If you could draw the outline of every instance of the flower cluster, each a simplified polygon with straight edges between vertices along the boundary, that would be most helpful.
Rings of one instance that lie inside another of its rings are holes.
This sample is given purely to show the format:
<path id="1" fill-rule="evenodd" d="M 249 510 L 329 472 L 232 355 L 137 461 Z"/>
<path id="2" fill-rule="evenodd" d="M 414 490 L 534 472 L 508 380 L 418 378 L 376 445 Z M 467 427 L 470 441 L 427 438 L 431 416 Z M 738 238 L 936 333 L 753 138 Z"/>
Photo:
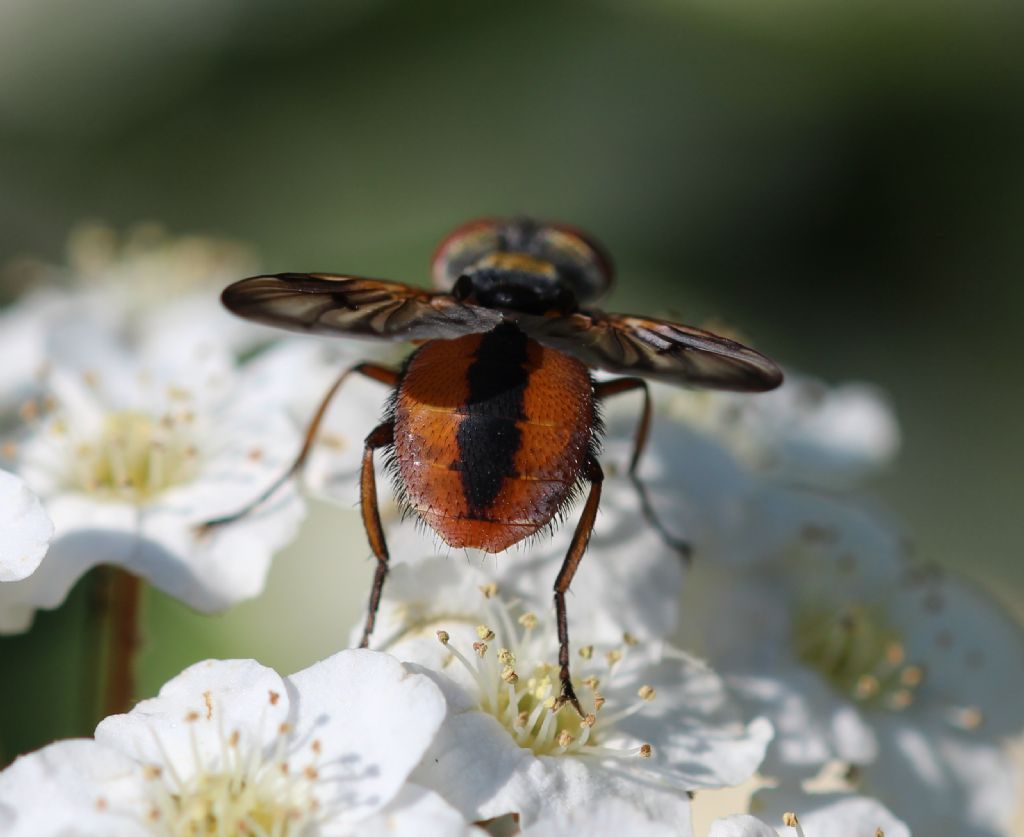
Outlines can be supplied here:
<path id="1" fill-rule="evenodd" d="M 858 494 L 862 483 L 891 459 L 900 441 L 896 421 L 880 393 L 863 385 L 836 388 L 792 374 L 783 389 L 757 398 L 653 388 L 657 414 L 639 475 L 669 538 L 648 523 L 627 466 L 638 407 L 626 398 L 607 404 L 602 509 L 568 598 L 572 682 L 580 707 L 561 699 L 558 629 L 550 591 L 570 542 L 572 525 L 501 557 L 449 552 L 430 531 L 403 519 L 381 479 L 381 512 L 392 558 L 369 649 L 345 650 L 287 677 L 251 660 L 206 660 L 169 679 L 158 695 L 102 719 L 92 738 L 59 741 L 20 757 L 0 773 L 0 832 L 5 834 L 522 835 L 691 835 L 696 810 L 710 837 L 1007 833 L 1020 778 L 1007 744 L 1024 732 L 1024 634 L 982 591 L 916 556 L 909 537 Z M 216 612 L 261 592 L 272 555 L 292 539 L 304 516 L 299 487 L 349 508 L 356 500 L 364 437 L 378 421 L 387 392 L 377 383 L 352 379 L 326 414 L 301 479 L 284 482 L 246 515 L 215 529 L 201 525 L 247 507 L 289 469 L 303 441 L 304 425 L 339 372 L 366 355 L 350 347 L 279 336 L 226 317 L 215 302 L 222 283 L 252 271 L 245 248 L 201 238 L 174 239 L 149 226 L 122 237 L 95 225 L 74 235 L 67 267 L 30 266 L 38 287 L 0 314 L 0 344 L 15 361 L 0 369 L 0 522 L 0 632 L 25 632 L 37 610 L 58 607 L 81 576 L 98 564 L 113 564 L 201 611 Z M 334 549 L 355 564 L 370 553 L 362 537 Z M 728 807 L 710 814 L 714 789 L 738 789 Z M 364 618 L 352 614 L 352 634 L 337 647 L 359 643 Z M 693 557 L 684 562 L 670 539 L 689 542 Z"/>

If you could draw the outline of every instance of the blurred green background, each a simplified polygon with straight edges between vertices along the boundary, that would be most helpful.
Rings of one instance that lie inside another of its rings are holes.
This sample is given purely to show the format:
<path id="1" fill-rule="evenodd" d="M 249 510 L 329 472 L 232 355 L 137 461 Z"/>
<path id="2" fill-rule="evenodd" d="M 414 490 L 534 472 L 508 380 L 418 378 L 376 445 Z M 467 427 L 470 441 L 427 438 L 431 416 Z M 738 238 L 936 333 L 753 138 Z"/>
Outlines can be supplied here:
<path id="1" fill-rule="evenodd" d="M 192 0 L 158 3 L 9 0 L 0 6 L 0 263 L 29 254 L 60 262 L 70 227 L 93 217 L 121 227 L 156 219 L 174 231 L 220 234 L 255 245 L 267 270 L 340 270 L 425 283 L 431 248 L 450 227 L 479 214 L 525 214 L 570 221 L 594 232 L 615 255 L 621 278 L 609 306 L 700 322 L 718 316 L 782 362 L 829 380 L 873 380 L 890 392 L 905 434 L 898 465 L 871 488 L 915 531 L 920 552 L 975 577 L 1018 613 L 1024 612 L 1022 391 L 1018 339 L 1024 310 L 1024 6 L 1009 2 L 822 3 L 818 0 L 503 4 Z M 360 538 L 355 514 L 317 506 L 300 542 L 277 559 L 265 595 L 223 617 L 207 620 L 151 593 L 140 693 L 146 696 L 182 667 L 203 656 L 254 656 L 290 672 L 337 648 L 364 601 L 371 566 L 339 545 Z M 0 737 L 7 757 L 55 736 L 90 732 L 71 682 L 90 663 L 81 634 L 87 596 L 81 585 L 64 610 L 40 615 L 33 634 L 0 641 L 3 669 Z"/>

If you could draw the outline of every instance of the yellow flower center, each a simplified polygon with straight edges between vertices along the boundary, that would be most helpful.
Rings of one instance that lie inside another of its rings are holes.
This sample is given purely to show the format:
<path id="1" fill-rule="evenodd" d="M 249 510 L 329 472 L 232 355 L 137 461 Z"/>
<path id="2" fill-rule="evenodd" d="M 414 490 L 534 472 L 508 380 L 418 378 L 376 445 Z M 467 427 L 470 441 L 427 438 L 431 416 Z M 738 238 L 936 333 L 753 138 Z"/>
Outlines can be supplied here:
<path id="1" fill-rule="evenodd" d="M 75 486 L 91 494 L 98 494 L 108 499 L 144 503 L 170 487 L 188 482 L 195 476 L 197 453 L 181 423 L 170 419 L 158 420 L 142 412 L 124 411 L 107 415 L 98 438 L 77 445 L 72 480 Z"/>
<path id="2" fill-rule="evenodd" d="M 858 604 L 851 604 L 837 611 L 821 607 L 808 607 L 798 612 L 793 624 L 793 635 L 799 660 L 820 672 L 835 689 L 859 702 L 897 710 L 904 709 L 911 704 L 925 673 L 921 667 L 906 663 L 904 646 L 899 633 L 889 625 L 880 609 Z"/>

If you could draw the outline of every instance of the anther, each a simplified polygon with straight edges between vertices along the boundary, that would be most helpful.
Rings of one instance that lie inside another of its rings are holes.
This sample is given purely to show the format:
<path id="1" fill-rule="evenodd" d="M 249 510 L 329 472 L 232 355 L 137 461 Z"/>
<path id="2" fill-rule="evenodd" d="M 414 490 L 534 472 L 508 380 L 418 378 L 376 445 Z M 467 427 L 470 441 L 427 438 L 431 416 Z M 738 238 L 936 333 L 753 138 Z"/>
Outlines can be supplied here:
<path id="1" fill-rule="evenodd" d="M 652 746 L 646 743 L 640 746 L 639 755 L 642 758 L 647 759 L 651 758 L 653 751 Z"/>
<path id="2" fill-rule="evenodd" d="M 269 690 L 269 701 L 271 705 L 277 705 L 280 698 L 280 694 L 272 690 Z"/>
<path id="3" fill-rule="evenodd" d="M 586 727 L 591 728 L 595 725 L 596 721 L 596 714 L 590 713 L 585 716 L 581 721 L 581 725 Z"/>
<path id="4" fill-rule="evenodd" d="M 880 684 L 878 678 L 873 675 L 865 674 L 858 678 L 855 688 L 855 694 L 857 698 L 863 700 L 868 699 L 877 695 L 880 689 Z"/>
<path id="5" fill-rule="evenodd" d="M 491 599 L 498 595 L 498 586 L 494 582 L 479 586 L 479 589 L 486 599 Z"/>
<path id="6" fill-rule="evenodd" d="M 444 645 L 448 645 L 450 640 L 450 636 L 448 632 L 443 630 L 438 630 L 436 633 L 438 640 Z"/>
<path id="7" fill-rule="evenodd" d="M 501 679 L 506 683 L 511 684 L 515 684 L 519 679 L 518 675 L 511 665 L 506 665 L 501 672 Z"/>
<path id="8" fill-rule="evenodd" d="M 190 710 L 185 716 L 184 720 L 189 723 L 192 723 L 199 720 L 200 716 L 199 713 L 194 710 Z"/>
<path id="9" fill-rule="evenodd" d="M 904 686 L 911 687 L 915 687 L 920 684 L 924 677 L 924 670 L 919 666 L 906 666 L 900 673 L 900 681 Z"/>
<path id="10" fill-rule="evenodd" d="M 913 702 L 913 694 L 909 689 L 903 688 L 898 690 L 892 695 L 891 702 L 892 707 L 897 710 L 903 710 L 910 706 Z"/>
<path id="11" fill-rule="evenodd" d="M 485 656 L 488 650 L 489 646 L 484 642 L 477 641 L 473 643 L 472 647 L 475 653 L 481 658 Z"/>
<path id="12" fill-rule="evenodd" d="M 655 688 L 646 684 L 641 686 L 638 692 L 639 697 L 645 701 L 650 702 L 655 698 L 656 694 Z"/>
<path id="13" fill-rule="evenodd" d="M 538 625 L 538 620 L 535 614 L 531 612 L 527 612 L 520 616 L 517 621 L 523 627 L 528 630 L 534 629 Z"/>
<path id="14" fill-rule="evenodd" d="M 956 711 L 954 715 L 954 723 L 963 729 L 968 730 L 974 730 L 980 728 L 984 721 L 984 715 L 981 709 L 975 706 L 968 706 Z"/>
<path id="15" fill-rule="evenodd" d="M 581 681 L 582 685 L 583 685 L 595 691 L 599 686 L 600 680 L 595 676 L 588 676 Z"/>
<path id="16" fill-rule="evenodd" d="M 495 638 L 495 634 L 491 629 L 484 625 L 479 625 L 476 629 L 477 636 L 482 640 L 487 641 L 491 641 Z"/>
<path id="17" fill-rule="evenodd" d="M 594 700 L 595 710 L 600 711 L 606 701 L 600 694 L 595 693 Z"/>
<path id="18" fill-rule="evenodd" d="M 898 666 L 905 660 L 905 652 L 901 643 L 897 642 L 891 642 L 886 648 L 885 653 L 886 661 L 893 666 Z"/>
<path id="19" fill-rule="evenodd" d="M 794 828 L 796 830 L 798 837 L 805 837 L 803 829 L 797 816 L 794 812 L 786 812 L 783 816 L 783 824 L 788 827 Z"/>
<path id="20" fill-rule="evenodd" d="M 19 415 L 22 420 L 27 422 L 33 420 L 39 416 L 39 405 L 34 399 L 30 399 L 22 404 L 19 410 Z"/>
<path id="21" fill-rule="evenodd" d="M 592 645 L 587 645 L 579 648 L 578 651 L 580 657 L 586 660 L 592 659 L 593 651 L 594 650 Z"/>
<path id="22" fill-rule="evenodd" d="M 504 665 L 514 665 L 515 661 L 514 655 L 508 648 L 500 648 L 498 654 L 498 660 Z"/>
<path id="23" fill-rule="evenodd" d="M 621 650 L 613 649 L 606 653 L 605 658 L 610 668 L 621 660 L 623 656 Z"/>
<path id="24" fill-rule="evenodd" d="M 572 735 L 568 731 L 563 729 L 558 735 L 556 740 L 560 747 L 567 748 L 571 745 L 574 739 Z"/>
<path id="25" fill-rule="evenodd" d="M 623 641 L 625 645 L 630 646 L 634 646 L 638 644 L 638 640 L 632 634 L 628 632 L 624 632 L 623 637 Z"/>

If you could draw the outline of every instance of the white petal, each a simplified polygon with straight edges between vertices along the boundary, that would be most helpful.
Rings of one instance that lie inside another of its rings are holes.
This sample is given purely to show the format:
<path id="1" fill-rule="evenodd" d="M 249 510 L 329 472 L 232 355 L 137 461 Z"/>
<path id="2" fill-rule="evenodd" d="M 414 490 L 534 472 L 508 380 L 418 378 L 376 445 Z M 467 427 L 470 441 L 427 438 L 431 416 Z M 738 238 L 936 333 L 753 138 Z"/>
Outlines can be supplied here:
<path id="1" fill-rule="evenodd" d="M 749 815 L 739 814 L 716 820 L 712 823 L 708 837 L 778 837 L 777 832 L 771 828 L 758 818 Z"/>
<path id="2" fill-rule="evenodd" d="M 137 764 L 116 750 L 89 740 L 74 739 L 58 742 L 19 758 L 0 774 L 0 824 L 6 837 L 45 837 L 70 834 L 137 835 L 149 833 L 142 823 L 145 812 L 138 803 L 144 796 L 144 780 Z"/>
<path id="3" fill-rule="evenodd" d="M 53 535 L 53 525 L 39 501 L 22 480 L 13 474 L 0 470 L 0 583 L 17 581 L 25 578 L 36 570 L 43 558 Z"/>
<path id="4" fill-rule="evenodd" d="M 687 823 L 662 823 L 650 819 L 635 808 L 618 799 L 609 798 L 600 800 L 593 805 L 542 819 L 521 832 L 522 837 L 578 837 L 582 835 L 589 837 L 674 837 L 693 834 Z"/>
<path id="5" fill-rule="evenodd" d="M 637 667 L 635 675 L 629 678 L 631 661 L 628 653 L 615 676 L 632 684 L 632 695 L 642 685 L 653 685 L 658 695 L 644 709 L 617 723 L 612 742 L 616 742 L 619 731 L 637 744 L 651 743 L 653 755 L 636 766 L 670 779 L 674 784 L 688 789 L 713 788 L 738 785 L 750 778 L 764 759 L 766 750 L 773 736 L 773 727 L 764 717 L 748 722 L 716 673 L 703 664 L 684 656 Z M 607 684 L 603 690 L 610 699 L 612 691 Z"/>
<path id="6" fill-rule="evenodd" d="M 756 793 L 750 805 L 765 822 L 775 824 L 778 834 L 792 837 L 794 831 L 781 825 L 784 813 L 795 813 L 808 837 L 875 837 L 878 828 L 888 837 L 910 837 L 910 831 L 905 823 L 896 817 L 877 800 L 845 793 L 808 794 L 799 791 L 767 790 Z M 960 830 L 943 828 L 938 831 L 924 831 L 923 834 L 954 833 L 958 835 L 964 834 Z"/>
<path id="7" fill-rule="evenodd" d="M 363 649 L 344 651 L 287 678 L 297 704 L 297 737 L 320 740 L 322 749 L 319 786 L 334 790 L 318 794 L 326 807 L 339 809 L 331 824 L 338 826 L 354 824 L 377 812 L 393 798 L 423 754 L 444 719 L 446 708 L 441 692 L 428 677 L 407 671 L 395 658 L 378 652 Z"/>
<path id="8" fill-rule="evenodd" d="M 840 696 L 815 673 L 794 665 L 778 667 L 771 675 L 762 673 L 732 676 L 728 680 L 737 697 L 743 700 L 749 711 L 765 713 L 775 727 L 775 737 L 762 770 L 772 776 L 808 776 L 817 773 L 821 766 L 836 759 L 855 764 L 866 764 L 877 758 L 878 748 L 875 730 L 858 709 Z"/>
<path id="9" fill-rule="evenodd" d="M 202 770 L 215 771 L 226 757 L 226 739 L 237 730 L 244 746 L 262 748 L 270 746 L 280 734 L 278 727 L 288 719 L 290 702 L 284 682 L 274 671 L 251 660 L 208 660 L 193 665 L 165 684 L 156 698 L 141 701 L 127 714 L 111 716 L 100 722 L 95 735 L 97 741 L 124 752 L 143 764 L 165 765 L 184 778 Z"/>
<path id="10" fill-rule="evenodd" d="M 913 830 L 918 834 L 951 833 L 981 837 L 1006 833 L 1010 819 L 1017 809 L 1022 776 L 1019 768 L 997 742 L 966 732 L 949 732 L 941 722 L 929 726 L 913 725 L 896 716 L 880 724 L 881 751 L 876 761 L 862 768 L 859 788 L 889 805 L 902 816 Z"/>
<path id="11" fill-rule="evenodd" d="M 488 833 L 470 824 L 450 805 L 437 794 L 413 784 L 406 784 L 400 790 L 397 796 L 381 811 L 359 824 L 359 837 L 485 837 Z M 335 833 L 329 825 L 322 829 L 325 836 Z"/>

